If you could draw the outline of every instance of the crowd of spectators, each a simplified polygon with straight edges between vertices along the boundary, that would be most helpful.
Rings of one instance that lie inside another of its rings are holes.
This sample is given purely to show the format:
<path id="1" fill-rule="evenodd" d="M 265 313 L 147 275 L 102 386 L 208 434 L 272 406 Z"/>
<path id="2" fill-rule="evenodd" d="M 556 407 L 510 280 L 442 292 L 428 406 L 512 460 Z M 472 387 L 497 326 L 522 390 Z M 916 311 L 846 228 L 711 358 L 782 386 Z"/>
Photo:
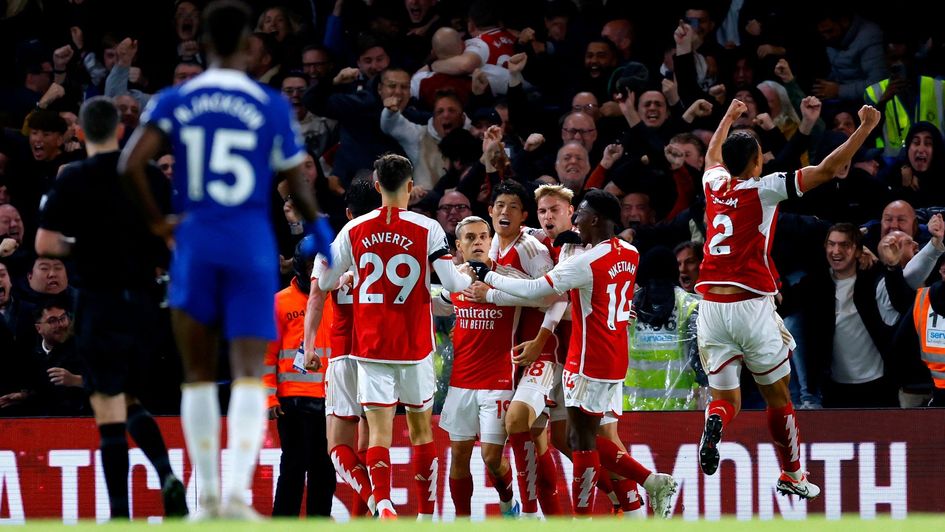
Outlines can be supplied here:
<path id="1" fill-rule="evenodd" d="M 943 40 L 940 28 L 916 6 L 904 5 L 891 14 L 848 2 L 672 1 L 648 4 L 597 0 L 291 0 L 251 3 L 259 18 L 248 49 L 250 76 L 281 91 L 291 103 L 309 154 L 304 169 L 323 209 L 338 229 L 345 222 L 344 193 L 354 180 L 369 179 L 373 161 L 387 151 L 406 155 L 416 167 L 410 208 L 438 220 L 449 236 L 466 215 L 488 216 L 489 193 L 499 180 L 516 179 L 532 190 L 542 183 L 562 183 L 577 194 L 594 186 L 615 193 L 622 201 L 622 235 L 644 252 L 659 248 L 674 250 L 679 270 L 670 274 L 687 293 L 695 290 L 706 227 L 701 179 L 707 141 L 732 98 L 743 100 L 749 109 L 734 127 L 756 134 L 764 151 L 765 172 L 790 172 L 817 161 L 851 134 L 863 102 L 876 106 L 885 117 L 868 146 L 830 183 L 782 206 L 772 247 L 784 290 L 778 302 L 799 346 L 793 357 L 796 402 L 803 407 L 918 406 L 926 402 L 933 383 L 908 335 L 913 312 L 886 294 L 877 243 L 891 233 L 899 240 L 906 279 L 913 289 L 944 278 L 941 207 L 945 207 Z M 84 157 L 83 138 L 75 123 L 80 104 L 94 94 L 112 97 L 121 112 L 125 141 L 138 125 L 140 113 L 159 89 L 188 81 L 208 67 L 201 42 L 201 0 L 130 3 L 113 0 L 4 1 L 0 27 L 0 327 L 0 415 L 88 415 L 80 361 L 74 355 L 70 317 L 77 279 L 66 262 L 36 256 L 32 249 L 42 198 L 62 167 Z M 179 361 L 165 323 L 168 334 L 144 401 L 157 413 L 173 413 L 178 406 Z M 271 192 L 282 267 L 288 283 L 294 246 L 301 236 L 301 221 L 284 186 Z M 172 180 L 175 157 L 167 152 L 153 162 Z M 168 279 L 161 267 L 155 271 L 155 290 L 162 290 Z M 103 255 L 103 270 L 122 263 Z M 533 205 L 527 224 L 538 224 Z"/>

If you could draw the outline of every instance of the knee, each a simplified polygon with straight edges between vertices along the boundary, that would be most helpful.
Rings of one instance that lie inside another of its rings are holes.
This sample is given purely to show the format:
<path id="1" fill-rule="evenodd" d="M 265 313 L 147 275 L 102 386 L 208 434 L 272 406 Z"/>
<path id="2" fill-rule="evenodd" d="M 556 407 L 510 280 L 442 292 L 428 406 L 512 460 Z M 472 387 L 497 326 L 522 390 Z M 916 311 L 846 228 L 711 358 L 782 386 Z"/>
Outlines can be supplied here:
<path id="1" fill-rule="evenodd" d="M 521 405 L 516 407 L 510 408 L 506 415 L 505 421 L 507 433 L 512 434 L 526 432 L 530 429 L 529 423 L 528 408 Z"/>
<path id="2" fill-rule="evenodd" d="M 502 449 L 501 446 L 498 450 L 492 451 L 483 450 L 482 457 L 484 463 L 487 469 L 495 475 L 500 471 L 502 464 Z"/>

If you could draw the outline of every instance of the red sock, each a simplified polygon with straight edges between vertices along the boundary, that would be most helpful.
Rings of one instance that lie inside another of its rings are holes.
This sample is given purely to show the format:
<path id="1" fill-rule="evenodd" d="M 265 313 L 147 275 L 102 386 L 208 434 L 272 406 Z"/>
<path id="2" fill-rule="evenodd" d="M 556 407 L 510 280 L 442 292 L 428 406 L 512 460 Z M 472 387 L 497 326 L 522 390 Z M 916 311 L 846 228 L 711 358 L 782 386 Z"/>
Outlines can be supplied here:
<path id="1" fill-rule="evenodd" d="M 372 493 L 370 479 L 364 465 L 359 459 L 351 447 L 346 445 L 338 445 L 330 450 L 330 456 L 333 464 L 336 471 L 347 484 L 353 488 L 358 495 L 360 499 L 366 502 Z"/>
<path id="2" fill-rule="evenodd" d="M 600 471 L 600 461 L 597 451 L 572 451 L 573 469 L 572 503 L 574 514 L 579 516 L 590 515 L 593 503 L 593 488 L 598 479 Z"/>
<path id="3" fill-rule="evenodd" d="M 367 504 L 366 500 L 360 493 L 355 492 L 352 498 L 354 510 L 354 514 L 353 515 L 361 517 L 366 516 L 370 514 L 370 509 Z M 365 464 L 367 459 L 367 449 L 361 449 L 357 451 L 357 456 L 360 463 L 363 468 L 365 475 L 368 480 L 369 485 L 370 481 Z M 368 490 L 368 495 L 373 495 L 370 487 Z"/>
<path id="4" fill-rule="evenodd" d="M 418 514 L 433 515 L 437 488 L 438 463 L 437 452 L 434 442 L 429 442 L 424 444 L 412 446 L 412 455 L 411 459 L 415 476 L 415 485 L 418 501 Z"/>
<path id="5" fill-rule="evenodd" d="M 596 439 L 597 448 L 600 458 L 600 462 L 605 468 L 622 477 L 633 480 L 639 484 L 643 484 L 652 472 L 634 459 L 621 449 L 612 441 L 599 435 Z"/>
<path id="6" fill-rule="evenodd" d="M 795 472 L 800 470 L 799 451 L 799 434 L 793 404 L 790 402 L 782 408 L 767 407 L 768 426 L 776 447 L 782 468 L 785 472 Z"/>
<path id="7" fill-rule="evenodd" d="M 629 479 L 615 480 L 616 485 L 615 492 L 619 501 L 623 511 L 632 511 L 641 508 L 641 499 L 637 490 L 637 483 Z"/>
<path id="8" fill-rule="evenodd" d="M 373 489 L 374 498 L 377 504 L 384 500 L 390 500 L 391 480 L 391 470 L 389 449 L 384 447 L 376 446 L 367 449 L 366 456 L 368 471 Z"/>
<path id="9" fill-rule="evenodd" d="M 558 471 L 551 453 L 547 448 L 545 453 L 538 456 L 537 462 L 538 482 L 538 496 L 544 516 L 552 516 L 561 515 L 563 512 L 558 495 L 557 486 Z"/>
<path id="10" fill-rule="evenodd" d="M 537 462 L 534 442 L 532 440 L 529 432 L 510 434 L 509 439 L 513 452 L 515 462 L 522 508 L 522 513 L 537 513 L 538 508 L 537 493 Z"/>
<path id="11" fill-rule="evenodd" d="M 723 428 L 735 417 L 735 407 L 730 402 L 723 400 L 713 400 L 709 405 L 706 412 L 706 416 L 716 414 L 720 416 Z"/>
<path id="12" fill-rule="evenodd" d="M 471 515 L 471 501 L 473 493 L 473 480 L 471 476 L 469 477 L 455 479 L 451 477 L 449 479 L 451 494 L 457 517 L 467 517 Z"/>
<path id="13" fill-rule="evenodd" d="M 497 477 L 487 470 L 488 475 L 499 496 L 501 502 L 510 502 L 514 496 L 512 482 L 513 484 L 513 477 L 512 468 L 508 467 L 505 473 L 501 478 Z"/>

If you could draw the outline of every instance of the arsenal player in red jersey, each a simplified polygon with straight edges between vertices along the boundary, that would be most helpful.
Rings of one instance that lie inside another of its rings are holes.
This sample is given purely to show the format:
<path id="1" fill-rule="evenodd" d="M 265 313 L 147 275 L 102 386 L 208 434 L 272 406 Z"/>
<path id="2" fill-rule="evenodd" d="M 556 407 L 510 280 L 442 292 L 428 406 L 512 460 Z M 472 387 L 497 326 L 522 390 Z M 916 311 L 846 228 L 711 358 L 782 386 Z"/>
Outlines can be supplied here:
<path id="1" fill-rule="evenodd" d="M 381 194 L 383 207 L 348 222 L 332 244 L 333 268 L 319 278 L 319 289 L 326 290 L 333 288 L 342 274 L 354 265 L 356 281 L 352 291 L 355 333 L 350 357 L 358 361 L 358 399 L 364 408 L 370 431 L 366 461 L 380 518 L 396 518 L 396 513 L 390 500 L 391 464 L 389 450 L 392 438 L 393 418 L 397 404 L 404 404 L 412 447 L 411 462 L 414 470 L 420 519 L 433 519 L 438 467 L 431 422 L 431 411 L 435 382 L 432 354 L 434 350 L 430 288 L 431 269 L 435 271 L 444 287 L 451 292 L 461 291 L 472 283 L 470 276 L 460 273 L 453 264 L 445 234 L 437 221 L 406 210 L 413 184 L 411 162 L 402 156 L 387 154 L 375 162 L 376 187 Z"/>
<path id="2" fill-rule="evenodd" d="M 779 289 L 779 278 L 770 254 L 778 203 L 789 198 L 795 198 L 840 174 L 880 120 L 880 112 L 865 105 L 858 112 L 862 125 L 817 166 L 809 166 L 793 173 L 777 173 L 757 178 L 763 166 L 762 151 L 756 139 L 746 132 L 728 133 L 732 123 L 746 111 L 746 104 L 736 99 L 731 104 L 709 143 L 703 184 L 706 200 L 707 233 L 703 261 L 696 290 L 703 294 L 698 320 L 698 343 L 703 365 L 708 374 L 712 400 L 707 409 L 704 430 L 700 446 L 700 464 L 704 474 L 715 474 L 720 460 L 718 445 L 724 428 L 740 409 L 739 377 L 742 364 L 750 371 L 767 405 L 768 426 L 779 454 L 782 472 L 776 486 L 779 492 L 810 499 L 820 494 L 819 487 L 809 482 L 800 465 L 798 428 L 788 386 L 790 375 L 789 358 L 795 343 L 776 312 L 773 297 Z M 802 101 L 802 113 L 815 112 L 820 103 L 815 97 L 808 97 Z"/>
<path id="3" fill-rule="evenodd" d="M 480 279 L 500 290 L 522 297 L 542 297 L 569 292 L 572 306 L 572 333 L 563 379 L 574 468 L 572 499 L 575 515 L 590 515 L 593 489 L 602 465 L 619 476 L 639 482 L 650 494 L 650 500 L 656 514 L 667 518 L 671 510 L 670 504 L 677 485 L 670 475 L 650 472 L 610 440 L 597 434 L 603 416 L 618 417 L 622 408 L 622 384 L 627 368 L 628 325 L 639 254 L 635 248 L 614 236 L 614 225 L 619 222 L 620 207 L 616 197 L 604 191 L 590 190 L 576 211 L 576 224 L 583 240 L 591 248 L 560 263 L 541 279 L 516 279 L 500 275 L 481 263 L 469 263 Z"/>

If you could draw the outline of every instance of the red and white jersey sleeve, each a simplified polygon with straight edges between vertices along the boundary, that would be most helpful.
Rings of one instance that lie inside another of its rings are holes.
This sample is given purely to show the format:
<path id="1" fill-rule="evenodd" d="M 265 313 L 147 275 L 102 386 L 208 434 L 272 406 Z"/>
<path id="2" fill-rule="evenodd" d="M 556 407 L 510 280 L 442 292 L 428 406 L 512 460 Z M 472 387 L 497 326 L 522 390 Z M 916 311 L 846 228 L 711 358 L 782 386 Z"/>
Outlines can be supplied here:
<path id="1" fill-rule="evenodd" d="M 572 325 L 569 349 L 564 369 L 592 380 L 611 382 L 621 382 L 625 379 L 628 361 L 628 329 L 637 268 L 639 263 L 639 254 L 635 247 L 618 238 L 612 238 L 597 245 L 560 263 L 547 275 L 546 279 L 558 293 L 570 292 L 572 307 Z"/>
<path id="2" fill-rule="evenodd" d="M 450 386 L 467 389 L 490 390 L 513 390 L 515 367 L 511 362 L 512 348 L 515 344 L 515 331 L 518 323 L 520 308 L 468 301 L 463 298 L 462 294 L 451 294 L 455 315 L 455 327 L 453 331 L 454 354 Z"/>
<path id="3" fill-rule="evenodd" d="M 350 286 L 345 285 L 339 289 L 331 292 L 331 299 L 325 303 L 332 306 L 332 321 L 329 336 L 330 351 L 329 360 L 344 358 L 348 356 L 351 352 L 353 329 L 353 313 L 352 299 L 350 295 Z M 328 263 L 322 255 L 317 255 L 313 265 L 313 269 L 310 280 L 315 284 L 319 278 L 329 270 Z"/>
<path id="4" fill-rule="evenodd" d="M 352 358 L 389 363 L 416 363 L 427 357 L 434 349 L 430 287 L 431 261 L 449 253 L 445 234 L 437 222 L 424 216 L 397 208 L 383 207 L 350 221 L 338 236 L 336 256 L 347 253 L 355 272 L 355 284 L 351 295 L 353 300 L 354 338 L 351 354 Z"/>
<path id="5" fill-rule="evenodd" d="M 801 196 L 802 172 L 770 174 L 758 179 L 740 180 L 730 188 L 731 175 L 723 166 L 716 166 L 704 172 L 703 183 L 706 200 L 707 233 L 703 261 L 696 290 L 705 294 L 712 285 L 733 285 L 761 295 L 774 295 L 780 286 L 779 275 L 769 253 L 773 242 L 779 201 Z"/>
<path id="6" fill-rule="evenodd" d="M 509 58 L 515 54 L 515 48 L 516 38 L 508 31 L 501 29 L 495 29 L 482 33 L 477 37 L 469 39 L 465 42 L 465 51 L 471 51 L 477 54 L 481 59 L 483 65 L 496 65 L 502 67 L 506 67 Z"/>

